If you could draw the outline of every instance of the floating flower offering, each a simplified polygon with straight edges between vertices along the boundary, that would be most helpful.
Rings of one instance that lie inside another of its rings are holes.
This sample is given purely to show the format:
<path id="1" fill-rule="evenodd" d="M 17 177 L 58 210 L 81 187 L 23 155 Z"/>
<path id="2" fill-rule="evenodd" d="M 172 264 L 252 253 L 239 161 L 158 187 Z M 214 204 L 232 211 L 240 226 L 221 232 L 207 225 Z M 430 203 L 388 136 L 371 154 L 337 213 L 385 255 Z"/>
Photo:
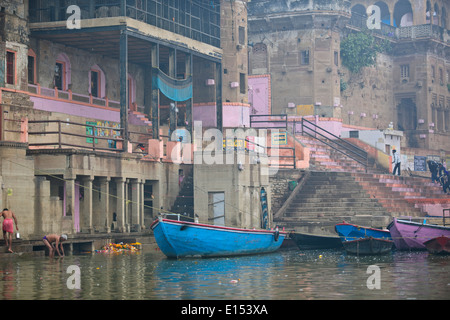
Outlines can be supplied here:
<path id="1" fill-rule="evenodd" d="M 104 246 L 99 250 L 95 250 L 96 253 L 119 253 L 132 252 L 136 252 L 140 250 L 141 243 L 138 242 L 130 244 L 125 243 L 125 245 L 122 241 L 121 243 L 110 243 Z"/>

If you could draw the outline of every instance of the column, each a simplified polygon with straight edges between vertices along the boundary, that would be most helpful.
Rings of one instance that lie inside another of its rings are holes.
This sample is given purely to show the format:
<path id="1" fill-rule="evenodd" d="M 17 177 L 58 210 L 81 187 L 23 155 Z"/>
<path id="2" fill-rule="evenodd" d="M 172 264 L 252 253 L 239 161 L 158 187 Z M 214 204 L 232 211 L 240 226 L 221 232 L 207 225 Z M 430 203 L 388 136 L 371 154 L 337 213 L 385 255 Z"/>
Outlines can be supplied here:
<path id="1" fill-rule="evenodd" d="M 223 119 L 222 92 L 222 67 L 221 63 L 216 63 L 215 79 L 216 85 L 216 118 L 217 118 L 216 126 L 222 133 L 223 129 Z"/>
<path id="2" fill-rule="evenodd" d="M 83 180 L 83 189 L 84 193 L 83 204 L 83 208 L 81 220 L 82 225 L 81 226 L 81 232 L 93 233 L 93 213 L 92 215 L 93 209 L 93 193 L 92 195 L 93 177 L 84 177 Z"/>
<path id="3" fill-rule="evenodd" d="M 169 140 L 171 140 L 172 133 L 176 130 L 177 124 L 177 103 L 178 102 L 174 101 L 170 104 L 170 110 L 169 117 L 170 121 L 169 126 Z M 169 76 L 174 79 L 176 79 L 176 73 L 177 75 L 176 66 L 176 59 L 177 53 L 176 49 L 169 49 Z"/>
<path id="4" fill-rule="evenodd" d="M 141 229 L 145 229 L 144 212 L 144 199 L 145 201 L 144 195 L 145 197 L 144 190 L 145 180 L 140 180 L 139 186 L 140 190 L 139 189 L 140 195 L 140 200 L 141 198 L 140 205 L 140 221 Z"/>
<path id="5" fill-rule="evenodd" d="M 64 201 L 65 205 L 64 210 L 64 215 L 69 217 L 70 215 L 72 218 L 72 232 L 75 233 L 77 232 L 76 224 L 77 226 L 76 220 L 77 216 L 75 213 L 75 177 L 68 177 L 64 176 L 65 184 L 65 197 Z"/>
<path id="6" fill-rule="evenodd" d="M 99 226 L 99 230 L 102 230 L 107 233 L 110 233 L 111 229 L 110 213 L 109 204 L 109 185 L 110 177 L 102 177 L 98 180 L 100 180 L 100 188 L 99 193 L 100 191 L 99 199 L 100 197 L 99 204 L 99 220 L 98 218 Z"/>
<path id="7" fill-rule="evenodd" d="M 125 183 L 126 179 L 121 177 L 116 179 L 116 185 L 117 195 L 116 199 L 117 203 L 116 205 L 117 223 L 117 228 L 119 232 L 124 232 L 125 228 Z"/>
<path id="8" fill-rule="evenodd" d="M 128 111 L 129 107 L 128 105 L 129 101 L 128 96 L 129 92 L 128 91 L 128 40 L 127 35 L 125 29 L 120 30 L 120 45 L 119 52 L 120 50 L 119 65 L 120 89 L 120 123 L 122 131 L 122 137 L 124 140 L 123 147 L 123 151 L 127 151 L 128 143 Z"/>
<path id="9" fill-rule="evenodd" d="M 152 117 L 152 125 L 153 139 L 159 139 L 159 118 L 160 120 L 159 113 L 159 89 L 154 87 L 152 83 L 152 96 L 151 101 Z M 151 50 L 151 58 L 152 68 L 159 68 L 159 44 L 153 44 Z M 152 72 L 153 74 L 153 69 Z M 151 75 L 154 76 L 156 75 Z"/>
<path id="10" fill-rule="evenodd" d="M 131 182 L 131 197 L 130 195 L 131 201 L 131 226 L 132 230 L 136 231 L 140 231 L 140 212 L 141 204 L 140 206 L 141 197 L 140 199 L 141 194 L 140 185 L 140 179 L 132 179 Z"/>
<path id="11" fill-rule="evenodd" d="M 190 135 L 191 139 L 191 141 L 186 142 L 188 143 L 192 143 L 193 141 L 193 98 L 186 100 L 186 128 Z M 186 74 L 187 79 L 188 78 L 193 75 L 192 67 L 193 65 L 192 60 L 193 62 L 192 54 L 187 54 L 186 57 L 186 63 L 185 61 L 186 68 L 185 72 Z"/>

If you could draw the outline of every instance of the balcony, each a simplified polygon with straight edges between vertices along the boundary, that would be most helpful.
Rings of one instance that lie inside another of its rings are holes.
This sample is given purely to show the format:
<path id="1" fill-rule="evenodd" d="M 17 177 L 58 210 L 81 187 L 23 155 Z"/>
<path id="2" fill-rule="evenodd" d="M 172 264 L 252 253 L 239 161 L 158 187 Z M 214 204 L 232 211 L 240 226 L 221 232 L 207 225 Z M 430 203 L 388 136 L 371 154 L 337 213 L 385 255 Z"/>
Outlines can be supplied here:
<path id="1" fill-rule="evenodd" d="M 30 1 L 29 17 L 31 23 L 37 23 L 61 21 L 67 20 L 72 14 L 66 12 L 69 5 L 77 5 L 81 11 L 81 19 L 93 19 L 124 16 L 141 21 L 147 24 L 220 48 L 220 5 L 215 1 L 200 0 L 195 2 L 180 0 L 169 1 L 163 0 L 97 0 L 93 1 L 83 0 L 64 1 L 54 0 L 45 1 L 43 0 Z M 65 2 L 67 5 L 60 5 Z"/>
<path id="2" fill-rule="evenodd" d="M 411 40 L 429 38 L 437 40 L 446 42 L 446 43 L 450 42 L 450 37 L 447 30 L 437 25 L 427 24 L 421 25 L 417 25 L 401 27 L 395 27 L 381 22 L 381 28 L 377 29 L 372 29 L 370 30 L 376 34 L 397 40 Z M 360 15 L 356 13 L 353 13 L 349 22 L 349 26 L 355 27 L 361 30 L 363 29 L 367 29 L 367 17 Z"/>

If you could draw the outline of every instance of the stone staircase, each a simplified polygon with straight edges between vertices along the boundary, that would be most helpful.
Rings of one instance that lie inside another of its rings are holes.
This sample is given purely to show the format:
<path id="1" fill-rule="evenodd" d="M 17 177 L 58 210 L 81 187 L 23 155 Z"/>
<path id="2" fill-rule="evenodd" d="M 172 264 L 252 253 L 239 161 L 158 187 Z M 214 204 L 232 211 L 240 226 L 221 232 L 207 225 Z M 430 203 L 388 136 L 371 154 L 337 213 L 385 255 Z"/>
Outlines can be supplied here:
<path id="1" fill-rule="evenodd" d="M 180 214 L 185 216 L 194 217 L 194 192 L 193 175 L 193 171 L 192 171 L 184 177 L 181 187 L 181 189 L 170 211 L 172 213 Z"/>
<path id="2" fill-rule="evenodd" d="M 374 167 L 373 163 L 368 165 L 368 173 L 362 165 L 348 158 L 319 141 L 310 138 L 296 137 L 310 149 L 310 168 L 309 173 L 299 185 L 301 189 L 290 197 L 283 211 L 274 214 L 274 223 L 287 229 L 319 234 L 335 234 L 334 225 L 344 220 L 355 224 L 376 227 L 386 227 L 394 216 L 425 216 L 428 212 L 424 212 L 422 207 L 416 205 L 416 201 L 425 201 L 431 199 L 439 199 L 450 202 L 450 198 L 442 192 L 442 188 L 438 185 L 431 183 L 430 179 L 406 176 L 394 176 Z"/>
<path id="3" fill-rule="evenodd" d="M 303 183 L 301 189 L 291 200 L 281 217 L 274 217 L 274 223 L 284 227 L 289 230 L 302 230 L 303 232 L 323 234 L 334 234 L 334 225 L 339 222 L 346 221 L 365 225 L 369 224 L 376 227 L 386 226 L 391 217 L 389 212 L 378 202 L 376 198 L 367 193 L 359 184 L 351 172 L 315 171 L 311 171 L 306 179 Z"/>
<path id="4" fill-rule="evenodd" d="M 34 250 L 34 245 L 33 241 L 24 240 L 20 239 L 12 239 L 12 249 L 14 253 L 7 252 L 8 247 L 5 244 L 4 239 L 1 239 L 0 244 L 0 259 L 11 258 L 22 256 L 30 257 L 41 256 L 45 255 L 45 250 L 40 250 L 38 251 Z"/>

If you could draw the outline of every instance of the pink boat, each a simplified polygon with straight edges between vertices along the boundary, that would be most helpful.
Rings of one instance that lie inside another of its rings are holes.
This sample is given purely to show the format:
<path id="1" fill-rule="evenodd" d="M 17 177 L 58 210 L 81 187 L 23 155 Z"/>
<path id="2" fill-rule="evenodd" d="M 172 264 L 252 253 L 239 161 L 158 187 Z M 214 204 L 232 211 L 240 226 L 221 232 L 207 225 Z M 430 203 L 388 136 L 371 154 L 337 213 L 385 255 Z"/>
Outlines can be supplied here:
<path id="1" fill-rule="evenodd" d="M 426 250 L 425 242 L 427 241 L 441 236 L 450 237 L 450 227 L 423 223 L 405 220 L 402 220 L 394 218 L 387 228 L 389 229 L 391 236 L 396 248 L 399 250 Z"/>

